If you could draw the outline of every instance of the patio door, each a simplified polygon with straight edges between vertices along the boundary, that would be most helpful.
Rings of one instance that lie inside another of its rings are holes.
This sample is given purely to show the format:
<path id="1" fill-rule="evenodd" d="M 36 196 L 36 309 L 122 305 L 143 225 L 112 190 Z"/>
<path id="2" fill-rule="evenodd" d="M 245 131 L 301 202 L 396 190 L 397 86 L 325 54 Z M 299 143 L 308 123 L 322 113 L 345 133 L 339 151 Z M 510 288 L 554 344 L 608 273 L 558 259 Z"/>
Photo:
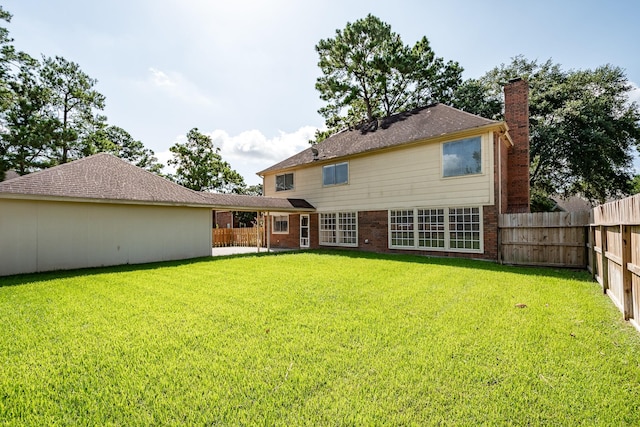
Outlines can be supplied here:
<path id="1" fill-rule="evenodd" d="M 309 214 L 301 214 L 300 217 L 300 248 L 309 248 L 310 243 L 309 236 Z"/>

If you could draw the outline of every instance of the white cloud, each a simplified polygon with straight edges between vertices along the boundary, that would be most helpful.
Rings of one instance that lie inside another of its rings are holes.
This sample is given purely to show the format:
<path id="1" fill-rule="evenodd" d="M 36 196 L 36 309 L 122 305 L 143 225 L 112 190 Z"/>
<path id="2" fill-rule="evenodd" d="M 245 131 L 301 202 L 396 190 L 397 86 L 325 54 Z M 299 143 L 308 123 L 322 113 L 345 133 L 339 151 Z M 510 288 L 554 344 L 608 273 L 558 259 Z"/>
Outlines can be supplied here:
<path id="1" fill-rule="evenodd" d="M 220 153 L 223 159 L 229 163 L 231 167 L 242 175 L 248 185 L 259 184 L 261 180 L 256 173 L 309 147 L 308 141 L 314 137 L 316 128 L 311 126 L 306 126 L 290 133 L 280 131 L 279 135 L 272 138 L 268 138 L 258 130 L 245 131 L 233 137 L 223 130 L 216 130 L 209 132 L 202 132 L 212 138 L 215 146 L 220 147 Z M 156 154 L 160 162 L 166 165 L 168 160 L 172 158 L 171 152 L 167 150 Z M 180 135 L 173 142 L 185 142 L 186 135 Z M 175 172 L 175 168 L 165 167 L 164 172 Z"/>
<path id="2" fill-rule="evenodd" d="M 215 104 L 213 100 L 204 95 L 199 88 L 180 73 L 173 71 L 166 72 L 152 67 L 148 70 L 150 74 L 147 81 L 150 86 L 160 91 L 173 98 L 188 104 L 204 107 L 209 107 Z"/>

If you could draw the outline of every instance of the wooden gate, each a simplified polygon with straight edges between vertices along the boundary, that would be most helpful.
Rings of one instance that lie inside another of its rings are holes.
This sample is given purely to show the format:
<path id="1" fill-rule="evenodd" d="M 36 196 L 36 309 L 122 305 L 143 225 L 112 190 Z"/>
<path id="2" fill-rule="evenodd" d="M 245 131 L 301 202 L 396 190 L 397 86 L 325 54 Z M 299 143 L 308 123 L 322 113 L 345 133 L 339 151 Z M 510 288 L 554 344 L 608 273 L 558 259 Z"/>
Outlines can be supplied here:
<path id="1" fill-rule="evenodd" d="M 556 212 L 513 214 L 506 214 L 500 215 L 499 226 L 500 262 L 507 264 L 580 268 L 586 268 L 588 259 L 587 240 L 590 211 L 582 212 Z"/>

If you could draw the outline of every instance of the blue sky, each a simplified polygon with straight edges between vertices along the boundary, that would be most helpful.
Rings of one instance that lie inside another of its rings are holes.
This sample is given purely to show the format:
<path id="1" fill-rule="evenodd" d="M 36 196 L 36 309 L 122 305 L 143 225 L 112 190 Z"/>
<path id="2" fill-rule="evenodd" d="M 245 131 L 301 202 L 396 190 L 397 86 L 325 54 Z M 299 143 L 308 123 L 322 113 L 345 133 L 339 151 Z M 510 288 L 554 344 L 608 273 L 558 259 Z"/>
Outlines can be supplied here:
<path id="1" fill-rule="evenodd" d="M 255 173 L 307 147 L 307 142 L 324 122 L 316 111 L 323 105 L 313 84 L 319 75 L 315 45 L 346 25 L 371 13 L 390 25 L 409 45 L 426 35 L 437 56 L 459 62 L 465 69 L 464 78 L 476 77 L 522 53 L 527 59 L 552 60 L 567 69 L 585 69 L 607 64 L 623 67 L 632 83 L 640 86 L 640 25 L 640 2 L 633 0 L 590 1 L 566 0 L 543 0 L 523 2 L 496 0 L 421 0 L 370 1 L 327 0 L 312 2 L 288 0 L 249 1 L 187 0 L 116 0 L 104 1 L 70 0 L 5 0 L 0 4 L 14 16 L 8 27 L 17 48 L 37 57 L 59 55 L 78 63 L 85 72 L 99 81 L 96 89 L 106 96 L 106 114 L 110 124 L 120 126 L 157 153 L 162 160 L 168 159 L 168 148 L 195 127 L 213 137 L 224 157 L 251 185 L 260 182 Z M 640 89 L 632 95 L 640 102 Z"/>

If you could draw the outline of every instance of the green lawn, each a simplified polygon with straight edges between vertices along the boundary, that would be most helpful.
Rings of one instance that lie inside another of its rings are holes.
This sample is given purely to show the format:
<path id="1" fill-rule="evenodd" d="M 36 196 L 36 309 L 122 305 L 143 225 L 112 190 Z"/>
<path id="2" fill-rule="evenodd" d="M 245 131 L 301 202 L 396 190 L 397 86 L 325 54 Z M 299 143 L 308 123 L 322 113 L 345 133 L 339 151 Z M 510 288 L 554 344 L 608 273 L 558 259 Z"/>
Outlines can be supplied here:
<path id="1" fill-rule="evenodd" d="M 640 333 L 621 320 L 621 315 L 586 273 L 545 269 L 508 268 L 485 262 L 339 252 L 310 252 L 230 257 L 150 265 L 0 278 L 0 425 L 479 425 L 640 425 Z"/>

